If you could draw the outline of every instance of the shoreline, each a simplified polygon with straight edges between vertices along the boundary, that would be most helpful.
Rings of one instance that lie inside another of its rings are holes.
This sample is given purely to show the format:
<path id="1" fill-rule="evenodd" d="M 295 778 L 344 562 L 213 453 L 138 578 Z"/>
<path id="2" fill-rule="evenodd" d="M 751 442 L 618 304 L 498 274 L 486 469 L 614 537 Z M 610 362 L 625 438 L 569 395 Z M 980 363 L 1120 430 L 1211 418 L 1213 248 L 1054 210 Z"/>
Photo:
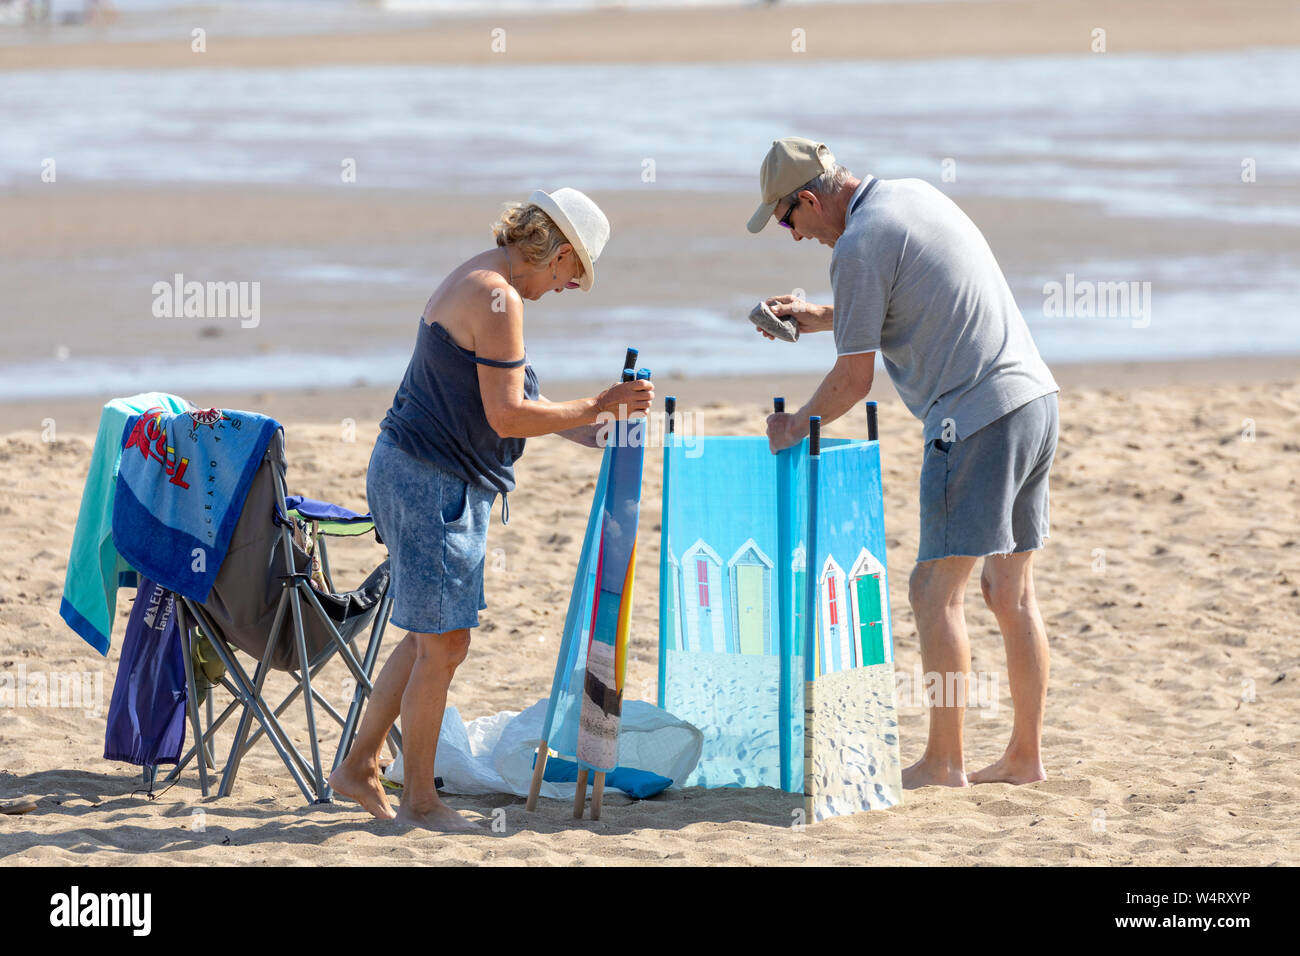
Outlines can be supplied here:
<path id="1" fill-rule="evenodd" d="M 1243 0 L 1237 3 L 1197 0 L 1176 6 L 1128 0 L 986 0 L 955 3 L 709 7 L 649 10 L 608 9 L 546 14 L 434 17 L 416 23 L 394 21 L 390 29 L 374 32 L 255 36 L 209 35 L 205 53 L 191 53 L 189 24 L 174 39 L 134 41 L 93 38 L 84 41 L 33 35 L 0 48 L 0 70 L 95 68 L 302 67 L 316 65 L 493 65 L 502 63 L 739 62 L 799 56 L 816 61 L 1027 55 L 1077 52 L 1092 56 L 1093 30 L 1106 30 L 1106 52 L 1181 52 L 1300 44 L 1300 13 L 1286 0 Z M 505 50 L 493 51 L 493 30 L 504 30 Z"/>
<path id="2" fill-rule="evenodd" d="M 1296 381 L 1300 356 L 1245 356 L 1162 361 L 1068 362 L 1048 363 L 1062 390 L 1092 389 L 1104 392 L 1176 387 L 1288 383 Z M 182 396 L 205 407 L 236 408 L 259 412 L 286 424 L 318 424 L 351 419 L 357 427 L 359 439 L 378 426 L 390 404 L 398 383 L 396 379 L 391 386 L 371 386 L 218 392 Z M 763 417 L 773 395 L 786 395 L 793 409 L 811 396 L 822 377 L 815 374 L 789 373 L 781 374 L 667 376 L 656 379 L 656 409 L 661 412 L 664 396 L 676 395 L 679 411 L 727 406 L 751 407 L 754 414 L 754 434 L 761 434 Z M 59 434 L 95 435 L 101 408 L 113 395 L 0 402 L 0 435 L 42 431 L 44 420 L 52 419 Z M 591 395 L 613 383 L 594 379 L 544 380 L 542 392 L 555 401 Z M 870 399 L 878 401 L 893 415 L 911 419 L 883 369 L 878 368 Z M 848 431 L 866 431 L 864 419 L 846 427 Z"/>

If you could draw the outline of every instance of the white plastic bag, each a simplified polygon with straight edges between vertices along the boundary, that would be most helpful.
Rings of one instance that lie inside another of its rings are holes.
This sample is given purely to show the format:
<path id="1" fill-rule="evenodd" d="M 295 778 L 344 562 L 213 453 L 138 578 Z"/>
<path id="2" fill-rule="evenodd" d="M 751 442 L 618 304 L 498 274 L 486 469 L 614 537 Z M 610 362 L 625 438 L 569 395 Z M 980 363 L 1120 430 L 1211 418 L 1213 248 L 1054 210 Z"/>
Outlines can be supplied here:
<path id="1" fill-rule="evenodd" d="M 518 796 L 527 796 L 533 772 L 533 759 L 541 734 L 547 703 L 543 699 L 521 713 L 506 711 L 465 723 L 454 706 L 445 708 L 435 765 L 435 775 L 443 778 L 443 792 L 462 794 L 512 793 Z M 644 701 L 625 701 L 622 713 L 618 766 L 651 772 L 672 779 L 676 788 L 694 769 L 702 751 L 703 734 L 695 727 Z M 577 784 L 543 782 L 540 795 L 558 799 L 573 799 Z M 400 755 L 384 775 L 397 784 L 402 781 L 402 763 Z"/>

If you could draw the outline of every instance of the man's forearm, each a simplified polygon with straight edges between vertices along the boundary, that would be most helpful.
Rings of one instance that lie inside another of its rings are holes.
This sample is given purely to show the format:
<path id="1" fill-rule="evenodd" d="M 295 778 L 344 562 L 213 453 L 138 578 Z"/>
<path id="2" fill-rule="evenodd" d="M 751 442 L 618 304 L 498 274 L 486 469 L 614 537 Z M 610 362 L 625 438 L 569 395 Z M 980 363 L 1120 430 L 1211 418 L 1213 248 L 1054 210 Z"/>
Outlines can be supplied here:
<path id="1" fill-rule="evenodd" d="M 840 360 L 826 376 L 812 397 L 797 413 L 802 434 L 807 434 L 807 420 L 813 416 L 820 416 L 823 426 L 843 416 L 870 393 L 871 376 L 867 375 L 864 381 L 860 375 L 856 375 L 848 364 Z"/>

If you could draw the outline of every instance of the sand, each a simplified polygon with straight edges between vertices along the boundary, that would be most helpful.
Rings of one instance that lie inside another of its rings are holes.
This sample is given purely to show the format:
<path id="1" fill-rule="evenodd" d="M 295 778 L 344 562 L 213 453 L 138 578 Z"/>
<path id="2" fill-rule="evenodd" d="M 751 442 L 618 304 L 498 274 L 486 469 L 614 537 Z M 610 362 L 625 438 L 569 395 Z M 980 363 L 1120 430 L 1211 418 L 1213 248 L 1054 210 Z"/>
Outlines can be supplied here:
<path id="1" fill-rule="evenodd" d="M 140 794 L 134 768 L 101 760 L 104 725 L 81 705 L 0 707 L 0 801 L 34 800 L 38 808 L 23 816 L 0 816 L 0 857 L 7 863 L 191 864 L 474 863 L 900 863 L 1263 864 L 1300 862 L 1295 729 L 1300 712 L 1294 624 L 1300 614 L 1300 542 L 1297 483 L 1300 382 L 1216 383 L 1201 372 L 1196 383 L 1064 388 L 1061 444 L 1053 480 L 1053 533 L 1035 574 L 1053 655 L 1045 738 L 1046 782 L 908 791 L 901 806 L 791 829 L 801 797 L 769 789 L 684 790 L 640 803 L 610 792 L 601 821 L 574 823 L 569 805 L 551 800 L 529 815 L 516 798 L 452 798 L 452 804 L 489 822 L 499 808 L 505 831 L 453 838 L 400 832 L 345 803 L 309 810 L 271 750 L 261 746 L 246 760 L 232 798 L 202 800 L 194 771 L 153 801 Z M 492 526 L 489 548 L 501 549 L 487 580 L 489 611 L 449 695 L 466 719 L 527 706 L 547 693 L 598 460 L 595 453 L 550 437 L 532 441 L 520 465 L 510 527 Z M 9 492 L 0 508 L 0 532 L 7 544 L 0 571 L 0 670 L 96 676 L 109 692 L 118 652 L 100 660 L 56 615 L 92 433 L 68 429 L 51 445 L 29 428 L 0 438 L 0 478 Z M 905 584 L 917 543 L 918 426 L 891 397 L 881 413 L 896 668 L 908 674 L 920 666 Z M 356 443 L 341 442 L 329 394 L 322 394 L 314 417 L 287 420 L 290 488 L 359 507 L 372 434 L 359 428 Z M 651 452 L 646 466 L 637 608 L 629 660 L 629 697 L 654 698 L 660 460 Z M 1011 709 L 999 634 L 973 583 L 967 601 L 975 670 L 1001 674 L 999 708 L 968 717 L 968 768 L 997 758 L 1010 730 Z M 760 428 L 769 382 L 732 383 L 749 397 L 706 408 L 709 432 L 750 435 Z M 339 542 L 333 554 L 338 581 L 358 583 L 382 552 L 368 539 Z M 924 749 L 925 715 L 917 706 L 901 706 L 898 731 L 904 765 Z M 328 700 L 343 700 L 345 669 L 329 667 L 321 680 Z M 829 434 L 862 434 L 859 416 Z M 121 624 L 130 608 L 126 591 L 118 606 Z M 298 714 L 289 722 L 301 739 L 305 721 Z"/>
<path id="2" fill-rule="evenodd" d="M 813 786 L 804 788 L 811 801 L 810 821 L 818 822 L 866 810 L 882 810 L 899 805 L 904 798 L 901 777 L 894 667 L 887 663 L 849 669 L 820 676 L 813 687 Z"/>

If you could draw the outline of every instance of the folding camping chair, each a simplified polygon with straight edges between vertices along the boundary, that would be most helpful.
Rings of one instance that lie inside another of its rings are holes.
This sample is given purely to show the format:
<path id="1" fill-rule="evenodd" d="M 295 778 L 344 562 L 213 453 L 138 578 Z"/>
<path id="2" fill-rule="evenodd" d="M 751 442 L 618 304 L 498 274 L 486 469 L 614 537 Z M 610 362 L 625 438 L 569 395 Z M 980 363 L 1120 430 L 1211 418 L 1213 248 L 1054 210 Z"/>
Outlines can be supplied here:
<path id="1" fill-rule="evenodd" d="M 287 497 L 283 432 L 275 432 L 249 490 L 224 561 L 207 600 L 202 604 L 183 597 L 178 607 L 188 686 L 188 717 L 195 742 L 165 780 L 172 782 L 197 755 L 202 795 L 209 796 L 208 770 L 216 770 L 214 756 L 215 734 L 231 715 L 241 712 L 217 796 L 229 796 L 243 757 L 265 734 L 308 802 L 329 803 L 330 792 L 322 766 L 316 721 L 317 705 L 342 727 L 333 766 L 337 768 L 353 742 L 363 702 L 372 690 L 371 678 L 391 609 L 387 559 L 354 591 L 335 591 L 325 541 L 328 535 L 359 535 L 374 530 L 369 516 L 299 496 Z M 234 699 L 214 720 L 211 692 L 207 694 L 207 730 L 201 730 L 194 651 L 200 628 L 226 672 L 212 685 L 224 687 Z M 313 679 L 335 654 L 345 660 L 356 686 L 345 718 L 312 685 Z M 300 695 L 305 706 L 310 762 L 295 746 L 279 718 Z M 274 709 L 262 695 L 270 670 L 288 671 L 297 686 Z M 258 661 L 251 678 L 238 659 L 236 648 Z M 356 638 L 369 623 L 370 633 L 364 656 L 357 653 Z M 400 750 L 400 737 L 394 728 L 388 737 L 395 754 Z"/>

